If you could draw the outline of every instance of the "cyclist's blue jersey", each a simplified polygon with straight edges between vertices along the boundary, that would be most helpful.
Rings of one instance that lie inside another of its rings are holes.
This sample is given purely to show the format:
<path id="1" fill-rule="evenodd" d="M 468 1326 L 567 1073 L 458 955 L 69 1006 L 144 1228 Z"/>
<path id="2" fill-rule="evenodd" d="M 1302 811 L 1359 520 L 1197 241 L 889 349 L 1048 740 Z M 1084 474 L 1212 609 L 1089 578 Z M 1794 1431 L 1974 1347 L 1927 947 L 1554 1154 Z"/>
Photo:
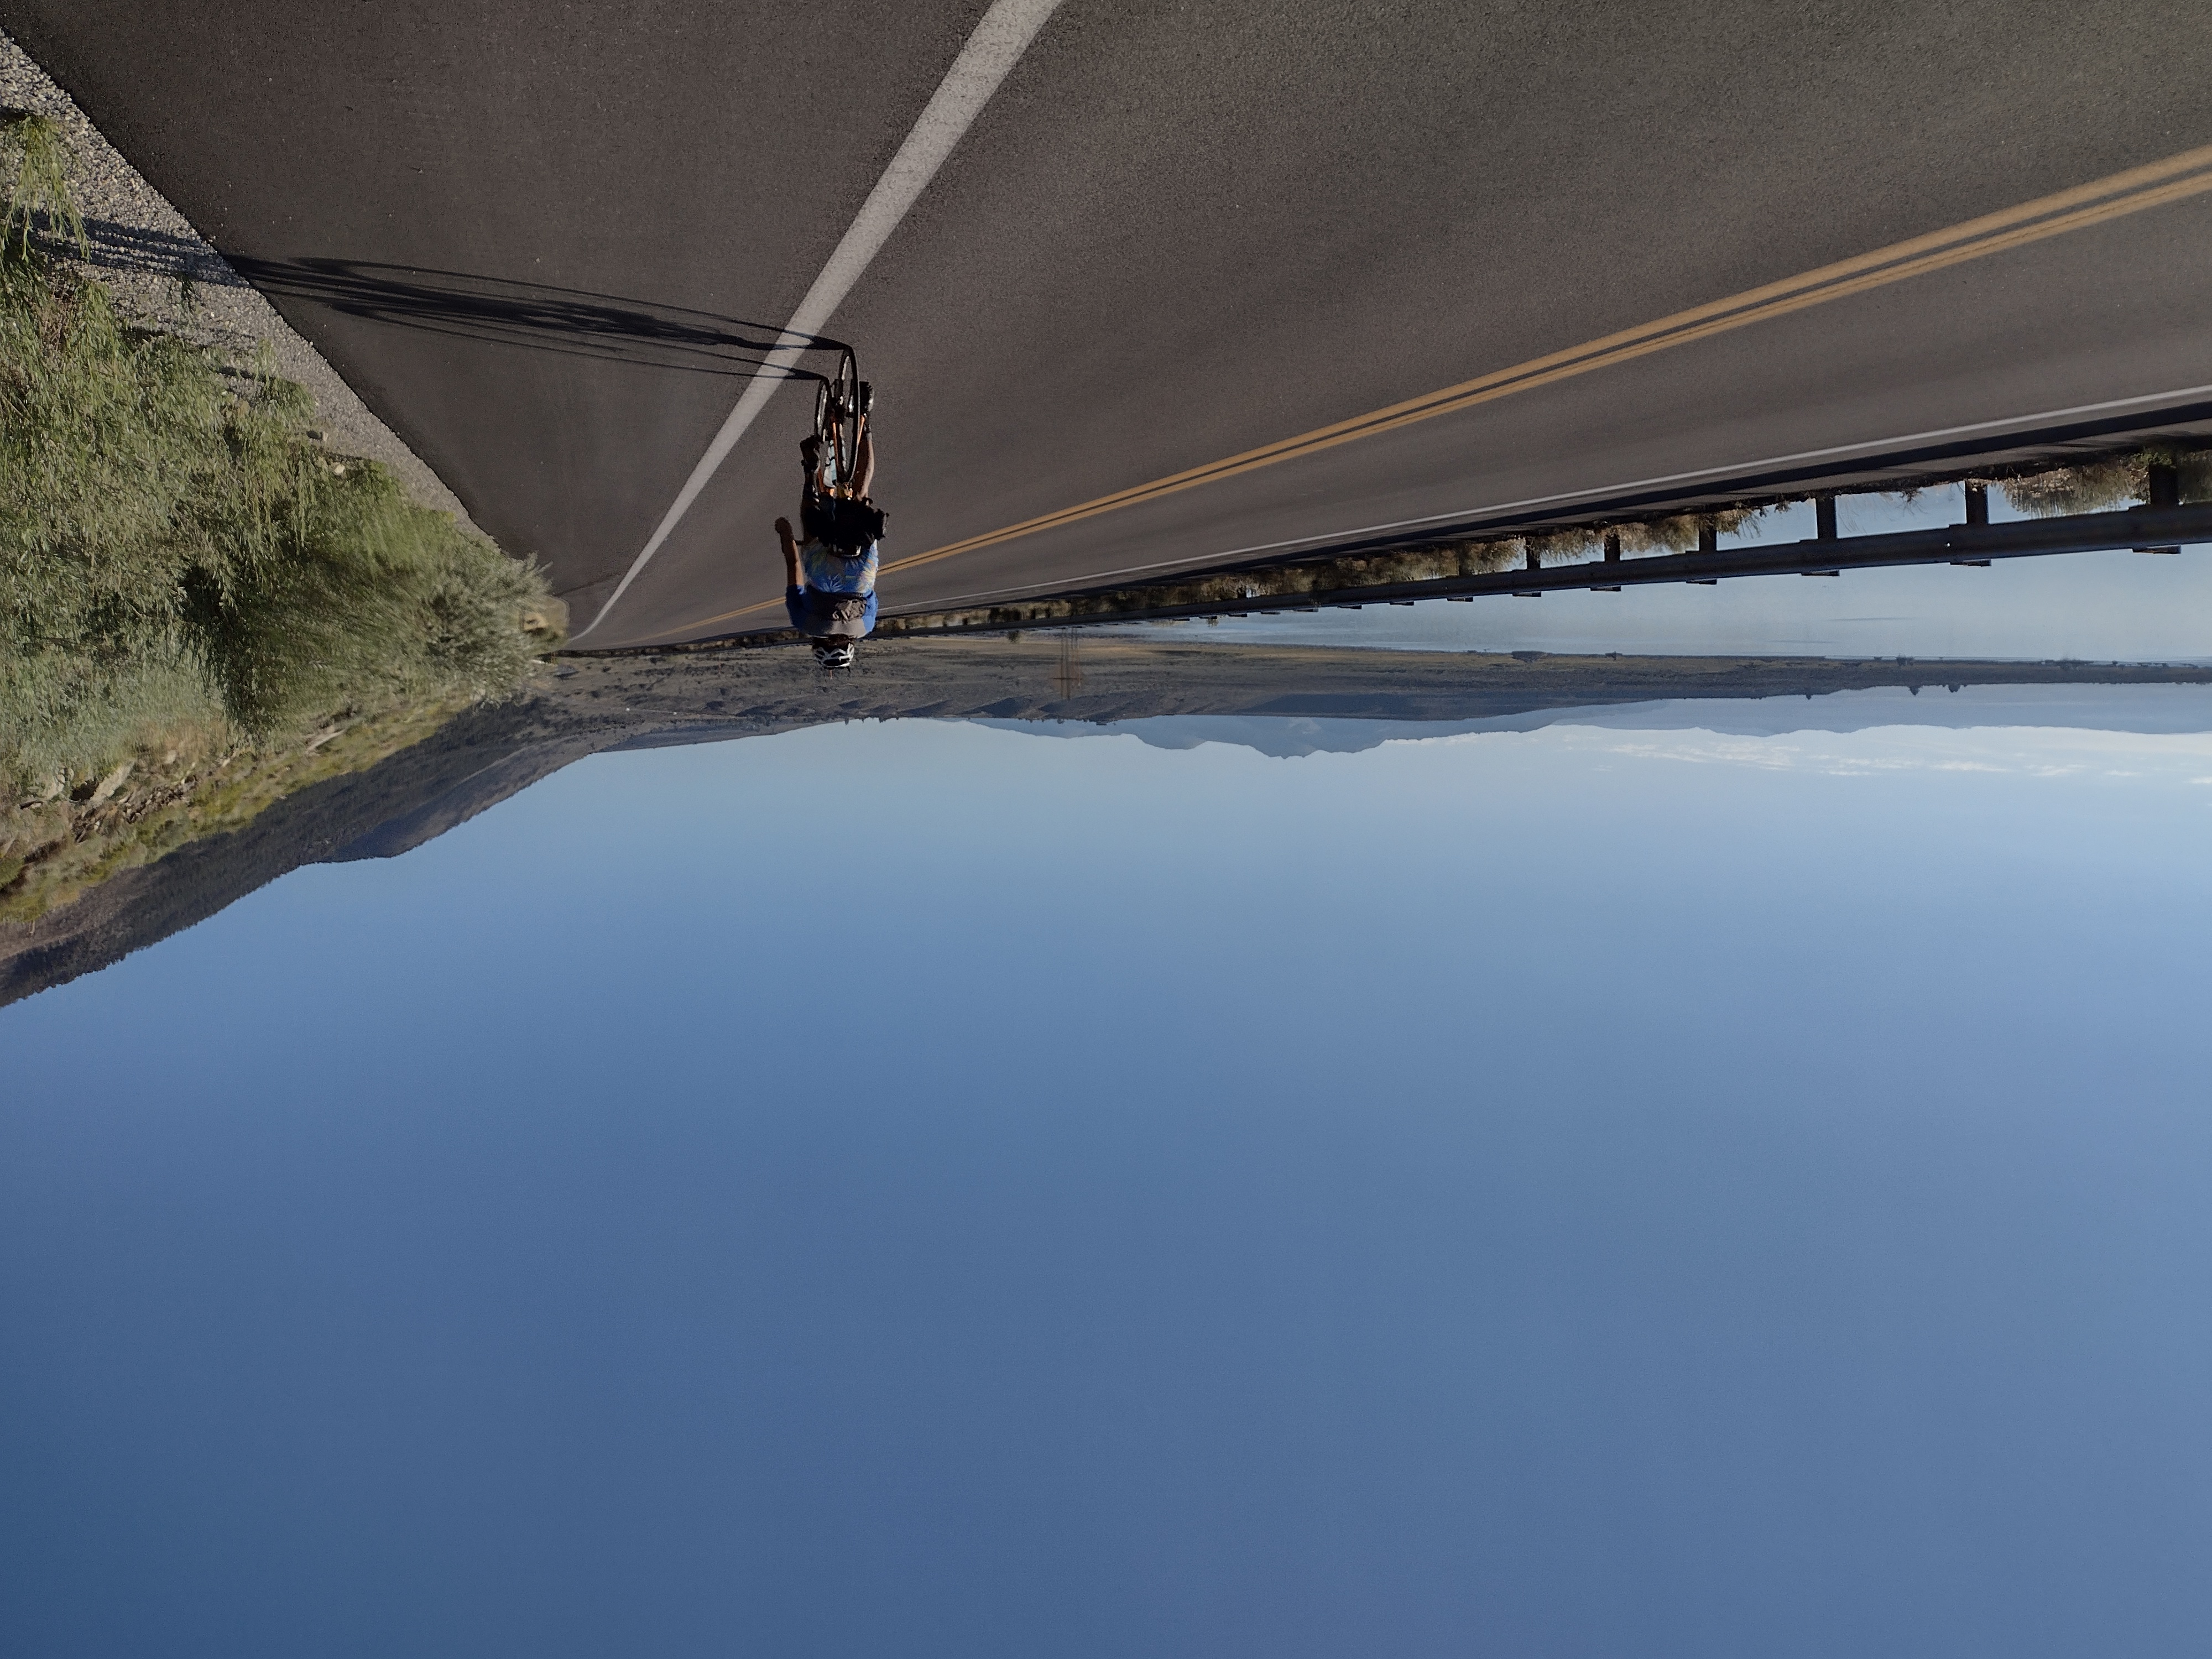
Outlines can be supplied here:
<path id="1" fill-rule="evenodd" d="M 810 539 L 800 547 L 799 555 L 804 586 L 817 592 L 847 594 L 873 594 L 878 568 L 878 544 L 872 543 L 862 555 L 848 555 L 829 547 L 817 539 Z"/>

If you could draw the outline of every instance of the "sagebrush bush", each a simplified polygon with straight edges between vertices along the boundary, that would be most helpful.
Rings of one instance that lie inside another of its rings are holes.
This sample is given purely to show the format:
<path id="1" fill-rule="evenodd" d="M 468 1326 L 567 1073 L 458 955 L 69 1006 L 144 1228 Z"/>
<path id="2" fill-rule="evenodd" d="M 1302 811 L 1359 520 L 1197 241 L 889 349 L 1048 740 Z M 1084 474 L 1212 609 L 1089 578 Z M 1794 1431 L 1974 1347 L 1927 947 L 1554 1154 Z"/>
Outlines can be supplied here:
<path id="1" fill-rule="evenodd" d="M 1620 526 L 1623 548 L 1628 553 L 1681 553 L 1696 550 L 1702 522 L 1711 520 L 1717 534 L 1732 534 L 1757 521 L 1763 515 L 1764 508 L 1729 508 L 1707 514 L 1690 514 Z"/>
<path id="2" fill-rule="evenodd" d="M 58 766 L 77 774 L 104 763 L 125 729 L 169 708 L 179 719 L 218 714 L 248 737 L 267 737 L 337 705 L 497 694 L 518 684 L 531 659 L 556 641 L 546 619 L 558 613 L 540 574 L 411 500 L 380 465 L 332 456 L 307 434 L 312 408 L 303 390 L 266 374 L 240 376 L 187 342 L 124 326 L 101 284 L 33 255 L 0 257 L 0 769 L 20 781 Z"/>
<path id="3" fill-rule="evenodd" d="M 2042 517 L 2100 511 L 2130 506 L 2145 498 L 2147 491 L 2147 459 L 2139 454 L 2096 459 L 2001 482 L 2000 488 L 2007 501 L 2016 510 Z"/>
<path id="4" fill-rule="evenodd" d="M 2154 461 L 2172 465 L 2177 471 L 2179 498 L 2186 503 L 2212 499 L 2212 452 L 2153 447 L 2136 453 L 2097 458 L 2001 483 L 1999 488 L 2014 509 L 2041 517 L 2117 509 L 2148 501 L 2148 468 Z"/>

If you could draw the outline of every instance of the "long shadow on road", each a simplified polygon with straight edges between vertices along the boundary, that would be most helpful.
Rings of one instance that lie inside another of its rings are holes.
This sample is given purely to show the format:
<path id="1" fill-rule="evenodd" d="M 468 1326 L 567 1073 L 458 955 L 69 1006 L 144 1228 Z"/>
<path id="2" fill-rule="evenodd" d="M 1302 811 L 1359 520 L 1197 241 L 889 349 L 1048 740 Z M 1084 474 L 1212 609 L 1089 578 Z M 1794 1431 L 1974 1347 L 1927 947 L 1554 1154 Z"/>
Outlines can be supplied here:
<path id="1" fill-rule="evenodd" d="M 691 373 L 749 377 L 759 371 L 777 345 L 803 343 L 807 349 L 838 349 L 842 343 L 825 337 L 785 335 L 779 326 L 650 301 L 455 272 L 329 258 L 285 261 L 234 259 L 239 274 L 273 298 L 304 301 L 364 320 L 489 343 Z M 819 379 L 805 369 L 776 366 L 770 372 L 782 379 Z"/>

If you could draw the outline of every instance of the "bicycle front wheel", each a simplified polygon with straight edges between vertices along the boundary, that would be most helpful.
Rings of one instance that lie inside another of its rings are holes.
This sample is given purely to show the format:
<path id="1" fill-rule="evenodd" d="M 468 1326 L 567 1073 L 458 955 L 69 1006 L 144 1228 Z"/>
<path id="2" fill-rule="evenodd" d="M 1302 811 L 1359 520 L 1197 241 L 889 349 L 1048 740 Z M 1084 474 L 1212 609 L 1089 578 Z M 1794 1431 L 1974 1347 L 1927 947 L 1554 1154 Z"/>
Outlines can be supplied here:
<path id="1" fill-rule="evenodd" d="M 828 390 L 834 429 L 833 442 L 840 485 L 849 484 L 857 474 L 860 416 L 856 357 L 848 348 L 842 352 L 833 386 Z"/>

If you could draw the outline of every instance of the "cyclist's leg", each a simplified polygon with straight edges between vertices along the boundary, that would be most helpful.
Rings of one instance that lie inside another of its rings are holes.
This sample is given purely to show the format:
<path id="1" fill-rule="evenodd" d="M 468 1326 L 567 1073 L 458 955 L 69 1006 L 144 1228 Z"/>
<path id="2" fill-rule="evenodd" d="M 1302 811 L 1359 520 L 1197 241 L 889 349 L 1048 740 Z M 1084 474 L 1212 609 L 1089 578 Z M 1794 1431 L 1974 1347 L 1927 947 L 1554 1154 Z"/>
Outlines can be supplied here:
<path id="1" fill-rule="evenodd" d="M 828 476 L 834 471 L 834 461 L 824 459 L 818 434 L 811 434 L 801 441 L 802 485 L 799 519 L 801 539 L 812 540 L 820 536 L 825 520 Z"/>
<path id="2" fill-rule="evenodd" d="M 872 436 L 867 419 L 863 416 L 860 424 L 860 434 L 853 495 L 861 498 L 869 498 L 871 492 L 875 465 Z"/>

